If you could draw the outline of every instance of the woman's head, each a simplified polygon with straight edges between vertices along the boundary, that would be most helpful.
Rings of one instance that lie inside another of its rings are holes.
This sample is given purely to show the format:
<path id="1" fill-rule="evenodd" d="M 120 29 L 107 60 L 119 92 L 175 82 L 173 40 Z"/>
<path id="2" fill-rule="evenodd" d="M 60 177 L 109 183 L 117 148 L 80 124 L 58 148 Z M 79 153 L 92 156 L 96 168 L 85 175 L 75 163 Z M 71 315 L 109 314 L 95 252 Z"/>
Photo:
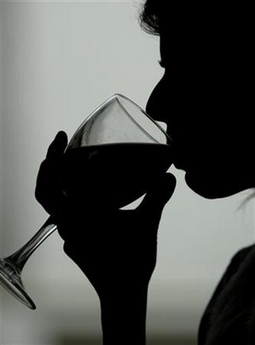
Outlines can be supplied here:
<path id="1" fill-rule="evenodd" d="M 140 22 L 143 29 L 148 33 L 158 35 L 159 33 L 159 17 L 158 19 L 160 6 L 160 1 L 147 0 L 143 6 L 143 8 L 140 14 Z M 169 3 L 168 6 L 169 8 Z"/>
<path id="2" fill-rule="evenodd" d="M 241 8 L 229 8 L 221 6 L 220 10 L 209 5 L 205 5 L 199 10 L 192 5 L 172 5 L 168 7 L 163 1 L 153 0 L 147 0 L 141 16 L 142 26 L 146 31 L 160 36 L 160 43 L 161 63 L 164 69 L 164 75 L 153 91 L 147 105 L 147 112 L 157 120 L 165 121 L 168 126 L 168 132 L 174 141 L 175 153 L 175 166 L 186 171 L 186 179 L 188 186 L 199 194 L 208 198 L 224 197 L 255 186 L 255 170 L 253 161 L 254 139 L 252 90 L 251 86 L 254 75 L 253 66 L 254 54 L 252 50 L 252 31 L 248 31 L 249 23 L 249 15 Z"/>

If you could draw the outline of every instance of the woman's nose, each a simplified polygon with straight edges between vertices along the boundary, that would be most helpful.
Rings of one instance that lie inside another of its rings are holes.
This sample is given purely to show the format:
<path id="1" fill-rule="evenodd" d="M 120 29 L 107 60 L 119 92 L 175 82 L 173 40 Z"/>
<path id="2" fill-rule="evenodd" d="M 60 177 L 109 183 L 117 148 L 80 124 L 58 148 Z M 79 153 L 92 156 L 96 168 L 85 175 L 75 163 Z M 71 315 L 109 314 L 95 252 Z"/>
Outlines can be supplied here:
<path id="1" fill-rule="evenodd" d="M 154 120 L 166 122 L 167 118 L 167 112 L 168 110 L 166 102 L 167 97 L 166 92 L 165 84 L 163 78 L 162 78 L 153 90 L 147 102 L 146 108 L 146 112 L 147 112 L 149 116 L 151 116 Z"/>

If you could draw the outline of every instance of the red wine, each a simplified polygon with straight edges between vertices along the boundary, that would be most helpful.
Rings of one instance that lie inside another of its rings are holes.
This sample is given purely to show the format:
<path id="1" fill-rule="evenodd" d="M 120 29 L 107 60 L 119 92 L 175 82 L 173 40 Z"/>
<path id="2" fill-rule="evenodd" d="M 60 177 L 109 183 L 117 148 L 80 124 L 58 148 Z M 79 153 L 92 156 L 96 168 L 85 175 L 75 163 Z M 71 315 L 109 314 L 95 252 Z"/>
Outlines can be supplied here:
<path id="1" fill-rule="evenodd" d="M 63 187 L 66 193 L 72 197 L 77 202 L 89 205 L 93 204 L 102 205 L 106 207 L 122 207 L 134 201 L 145 193 L 152 180 L 159 178 L 161 174 L 167 171 L 172 162 L 171 148 L 167 145 L 161 144 L 127 143 L 121 144 L 107 144 L 70 149 L 64 154 L 63 165 Z"/>

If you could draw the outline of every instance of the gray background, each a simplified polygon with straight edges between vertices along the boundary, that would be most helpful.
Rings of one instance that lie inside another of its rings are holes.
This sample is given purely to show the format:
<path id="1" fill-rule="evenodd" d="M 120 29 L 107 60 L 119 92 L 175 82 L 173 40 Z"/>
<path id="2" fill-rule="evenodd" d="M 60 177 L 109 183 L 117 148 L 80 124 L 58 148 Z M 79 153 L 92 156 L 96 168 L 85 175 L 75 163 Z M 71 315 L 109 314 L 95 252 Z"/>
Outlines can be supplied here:
<path id="1" fill-rule="evenodd" d="M 151 91 L 164 72 L 158 65 L 159 56 L 158 39 L 142 32 L 137 22 L 137 11 L 138 3 L 130 1 L 51 2 L 19 1 L 1 2 L 1 100 L 1 255 L 8 255 L 29 239 L 45 220 L 47 215 L 34 198 L 34 188 L 39 164 L 44 158 L 48 146 L 59 129 L 63 129 L 71 136 L 78 125 L 95 107 L 116 92 L 125 94 L 143 107 Z M 150 285 L 148 312 L 148 332 L 149 344 L 175 344 L 174 339 L 179 339 L 178 344 L 184 345 L 195 338 L 200 317 L 213 290 L 231 257 L 238 249 L 254 241 L 254 207 L 251 201 L 239 210 L 241 203 L 250 192 L 245 192 L 223 200 L 208 201 L 198 196 L 188 189 L 183 178 L 183 172 L 170 168 L 178 180 L 176 192 L 165 209 L 160 228 L 158 264 Z M 26 265 L 23 274 L 23 281 L 29 293 L 36 303 L 38 309 L 31 312 L 1 289 L 1 345 L 36 345 L 93 344 L 100 335 L 100 316 L 97 296 L 87 280 L 78 269 L 62 252 L 62 241 L 56 233 L 39 248 Z"/>

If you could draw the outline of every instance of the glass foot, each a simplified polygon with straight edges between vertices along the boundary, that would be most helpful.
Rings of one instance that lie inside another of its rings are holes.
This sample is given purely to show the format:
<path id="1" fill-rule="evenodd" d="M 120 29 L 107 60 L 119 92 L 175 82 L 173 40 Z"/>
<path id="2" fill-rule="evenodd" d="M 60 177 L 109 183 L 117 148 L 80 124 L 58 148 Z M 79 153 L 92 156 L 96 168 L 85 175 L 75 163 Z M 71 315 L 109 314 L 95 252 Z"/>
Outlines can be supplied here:
<path id="1" fill-rule="evenodd" d="M 21 279 L 20 273 L 12 263 L 7 259 L 0 259 L 0 284 L 10 293 L 18 300 L 29 308 L 34 310 L 36 307 L 34 303 L 30 297 L 29 297 L 24 288 Z"/>

